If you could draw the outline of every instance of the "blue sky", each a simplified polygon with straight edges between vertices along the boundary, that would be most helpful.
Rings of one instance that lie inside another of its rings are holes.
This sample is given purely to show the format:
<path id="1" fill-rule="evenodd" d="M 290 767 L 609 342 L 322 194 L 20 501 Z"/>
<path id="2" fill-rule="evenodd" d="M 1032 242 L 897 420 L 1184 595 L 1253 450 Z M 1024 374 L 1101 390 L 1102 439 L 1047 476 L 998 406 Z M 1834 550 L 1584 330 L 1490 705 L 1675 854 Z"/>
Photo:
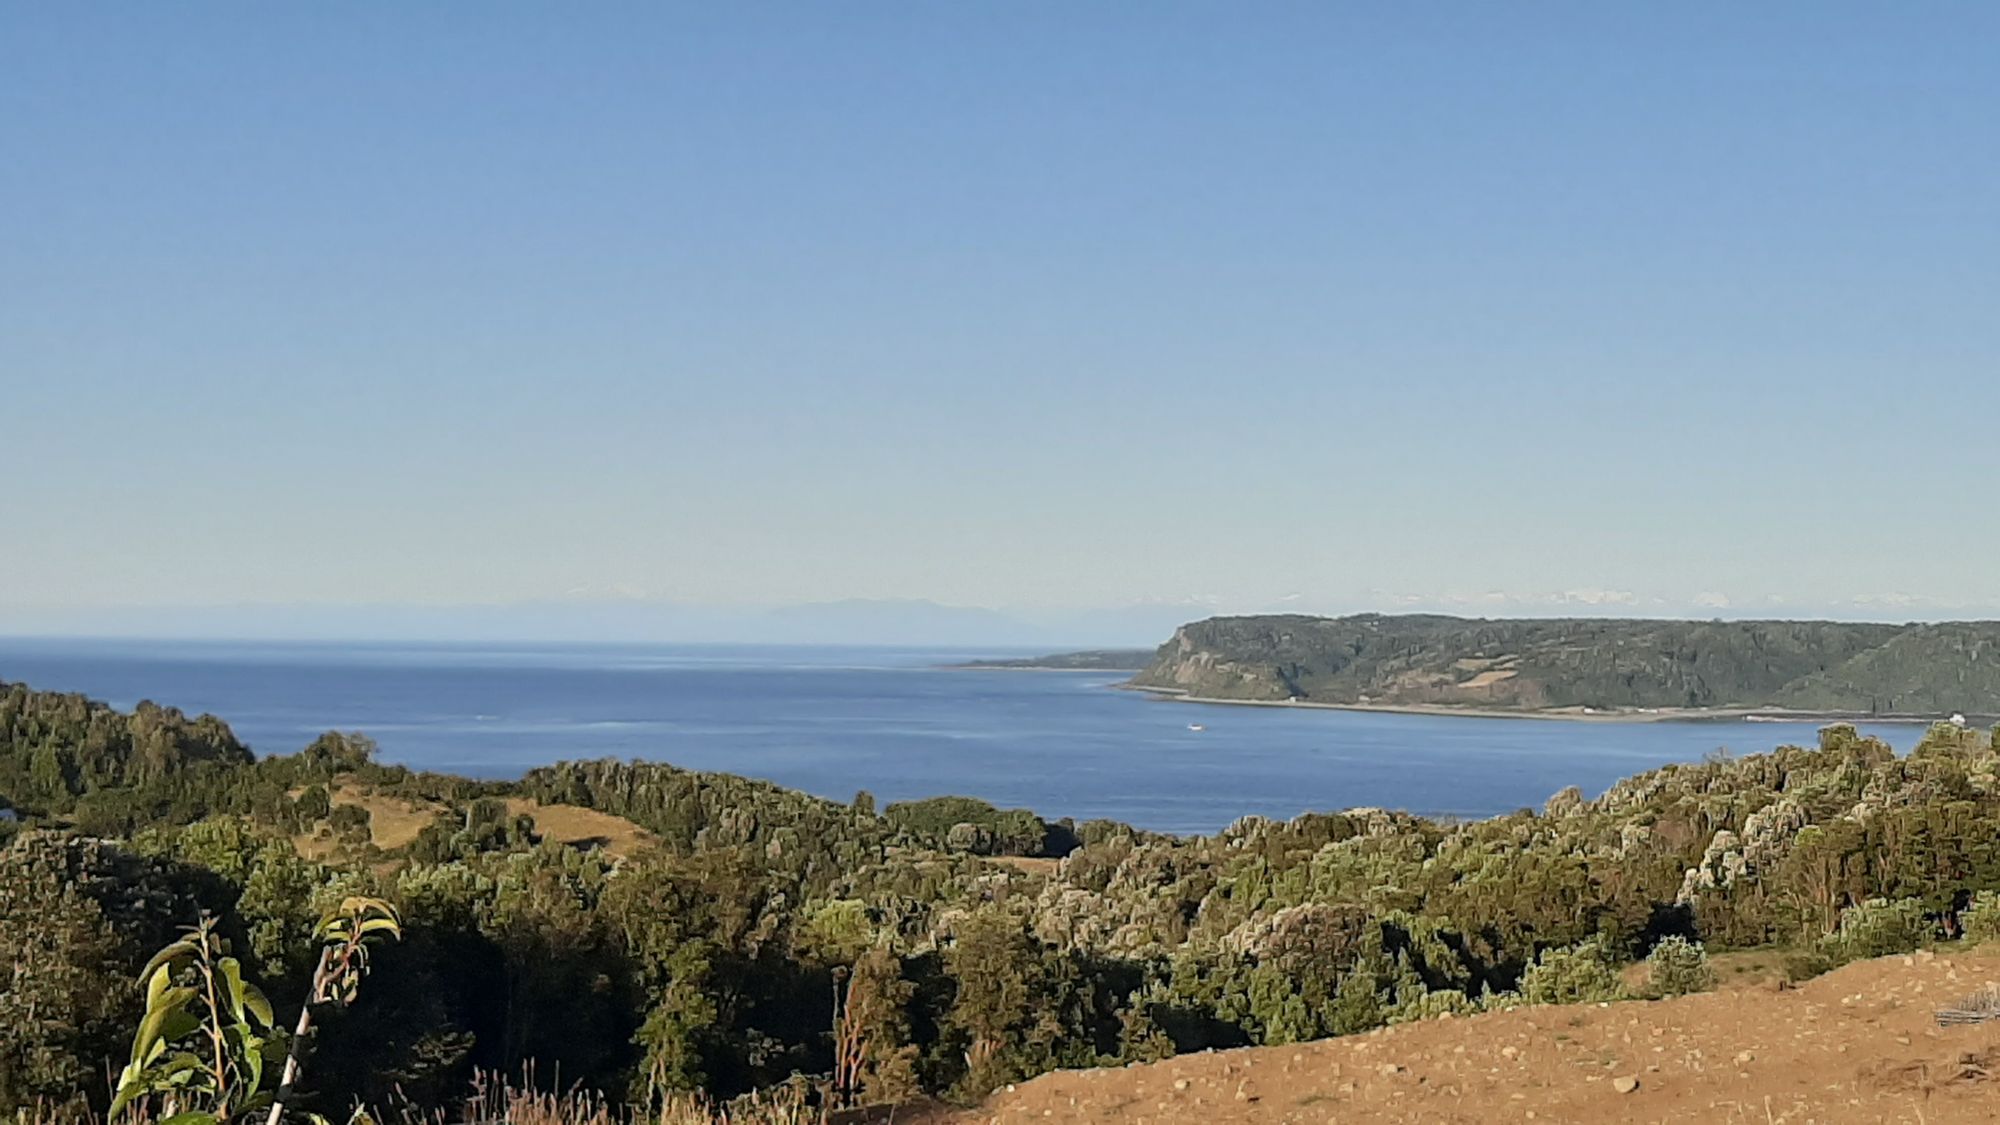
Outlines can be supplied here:
<path id="1" fill-rule="evenodd" d="M 1179 606 L 1938 616 L 2000 613 L 1997 410 L 2000 406 L 2000 10 L 1985 4 L 1212 4 L 99 6 L 1 3 L 0 52 L 0 630 L 129 606 L 497 604 L 620 597 L 721 606 L 896 597 L 1009 608 Z"/>

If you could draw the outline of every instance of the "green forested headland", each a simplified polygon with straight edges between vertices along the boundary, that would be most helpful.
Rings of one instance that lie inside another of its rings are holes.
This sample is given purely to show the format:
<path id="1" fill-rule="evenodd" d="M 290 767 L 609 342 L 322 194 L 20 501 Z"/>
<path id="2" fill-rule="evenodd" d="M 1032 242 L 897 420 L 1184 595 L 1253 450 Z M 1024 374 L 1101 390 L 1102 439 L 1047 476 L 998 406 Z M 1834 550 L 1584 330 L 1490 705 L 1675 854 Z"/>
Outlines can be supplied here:
<path id="1" fill-rule="evenodd" d="M 1633 619 L 1471 619 L 1447 616 L 1364 614 L 1338 618 L 1280 615 L 1211 618 L 1179 628 L 1132 684 L 1217 699 L 1384 705 L 1437 705 L 1524 710 L 1777 708 L 1840 715 L 2000 715 L 2000 621 L 1897 625 L 1811 621 L 1680 621 Z"/>
<path id="2" fill-rule="evenodd" d="M 961 797 L 877 807 L 866 793 L 840 803 L 737 777 L 610 761 L 555 764 L 514 783 L 479 782 L 379 765 L 366 738 L 331 732 L 297 753 L 254 759 L 219 720 L 148 706 L 124 714 L 82 698 L 0 684 L 0 794 L 20 820 L 0 820 L 0 954 L 13 972 L 0 994 L 0 1114 L 29 1104 L 101 1108 L 143 1000 L 132 978 L 153 948 L 208 911 L 289 1027 L 314 955 L 313 921 L 347 895 L 379 896 L 400 911 L 405 939 L 378 952 L 357 1003 L 322 1020 L 300 1108 L 338 1114 L 353 1101 L 450 1111 L 480 1069 L 605 1091 L 614 1100 L 664 1086 L 732 1095 L 806 1076 L 831 1100 L 897 1101 L 921 1092 L 962 1099 L 1046 1069 L 1149 1059 L 1205 1047 L 1284 1043 L 1487 1007 L 1703 988 L 1711 950 L 1782 945 L 1799 976 L 1859 957 L 2000 931 L 2000 751 L 1992 734 L 1939 723 L 1907 757 L 1837 724 L 1812 747 L 1670 767 L 1633 777 L 1595 800 L 1567 789 L 1541 809 L 1462 824 L 1367 808 L 1240 823 L 1211 837 L 1172 838 L 1109 823 L 1058 824 Z M 580 810 L 644 830 L 621 844 L 556 831 Z"/>

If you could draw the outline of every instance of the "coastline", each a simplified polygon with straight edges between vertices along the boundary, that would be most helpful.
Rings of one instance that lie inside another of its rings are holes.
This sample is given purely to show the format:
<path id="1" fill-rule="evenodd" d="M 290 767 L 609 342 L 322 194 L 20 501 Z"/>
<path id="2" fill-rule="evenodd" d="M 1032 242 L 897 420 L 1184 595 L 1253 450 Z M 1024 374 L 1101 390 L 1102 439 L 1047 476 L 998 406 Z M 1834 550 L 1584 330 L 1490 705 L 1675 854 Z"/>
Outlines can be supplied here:
<path id="1" fill-rule="evenodd" d="M 1780 708 L 1670 708 L 1614 711 L 1573 709 L 1532 711 L 1431 704 L 1332 703 L 1307 701 L 1234 699 L 1191 695 L 1187 689 L 1120 683 L 1112 688 L 1151 696 L 1161 701 L 1204 705 L 1327 710 L 1390 714 L 1599 723 L 1705 722 L 1735 721 L 1825 725 L 1834 723 L 1929 724 L 1940 720 L 1931 716 L 1792 711 Z M 1975 721 L 1990 717 L 1972 716 Z"/>
<path id="2" fill-rule="evenodd" d="M 1047 664 L 984 664 L 973 662 L 940 664 L 930 666 L 936 670 L 982 672 L 987 671 L 1081 673 L 1130 676 L 1138 674 L 1144 668 L 1101 668 L 1066 666 Z"/>

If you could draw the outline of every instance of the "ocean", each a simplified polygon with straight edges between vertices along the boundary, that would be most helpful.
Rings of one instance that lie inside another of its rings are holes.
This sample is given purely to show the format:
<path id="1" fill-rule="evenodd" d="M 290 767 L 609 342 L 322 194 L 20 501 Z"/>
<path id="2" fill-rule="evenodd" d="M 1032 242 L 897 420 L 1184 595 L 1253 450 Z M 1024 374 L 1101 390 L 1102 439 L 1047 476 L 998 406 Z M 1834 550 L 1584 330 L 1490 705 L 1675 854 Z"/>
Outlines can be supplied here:
<path id="1" fill-rule="evenodd" d="M 258 753 L 293 752 L 327 729 L 362 732 L 377 740 L 383 761 L 480 777 L 507 778 L 558 760 L 617 756 L 748 775 L 844 801 L 865 788 L 883 802 L 957 793 L 1049 817 L 1109 818 L 1168 833 L 1213 832 L 1248 814 L 1288 818 L 1300 812 L 1375 805 L 1433 815 L 1481 817 L 1539 804 L 1567 785 L 1593 795 L 1628 774 L 1721 751 L 1748 753 L 1815 740 L 1813 724 L 1725 722 L 1592 723 L 1186 704 L 1113 689 L 1116 673 L 968 670 L 943 665 L 999 652 L 839 647 L 285 643 L 0 638 L 0 680 L 90 695 L 125 709 L 143 699 L 221 717 Z M 1863 727 L 1906 751 L 1922 731 L 1910 724 Z"/>

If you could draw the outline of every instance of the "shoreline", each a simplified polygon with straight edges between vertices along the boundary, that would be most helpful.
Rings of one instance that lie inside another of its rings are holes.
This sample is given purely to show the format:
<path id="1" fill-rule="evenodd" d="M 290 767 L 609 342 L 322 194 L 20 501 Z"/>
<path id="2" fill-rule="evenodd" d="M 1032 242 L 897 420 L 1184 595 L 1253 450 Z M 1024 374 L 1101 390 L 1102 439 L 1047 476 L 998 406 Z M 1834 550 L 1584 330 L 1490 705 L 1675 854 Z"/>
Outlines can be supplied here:
<path id="1" fill-rule="evenodd" d="M 1160 701 L 1203 705 L 1325 710 L 1388 714 L 1598 723 L 1711 722 L 1741 721 L 1780 724 L 1814 723 L 1824 725 L 1843 723 L 1898 724 L 1929 724 L 1944 720 L 1926 716 L 1793 711 L 1780 708 L 1666 708 L 1647 710 L 1515 710 L 1436 704 L 1331 703 L 1307 701 L 1234 699 L 1191 695 L 1187 689 L 1120 683 L 1112 688 L 1147 695 Z M 1979 725 L 1992 717 L 1970 715 L 1968 725 Z"/>
<path id="2" fill-rule="evenodd" d="M 1145 668 L 1122 668 L 1075 666 L 1054 664 L 961 662 L 930 665 L 933 670 L 962 671 L 1006 671 L 1088 673 L 1123 676 L 1128 679 L 1143 672 Z"/>

